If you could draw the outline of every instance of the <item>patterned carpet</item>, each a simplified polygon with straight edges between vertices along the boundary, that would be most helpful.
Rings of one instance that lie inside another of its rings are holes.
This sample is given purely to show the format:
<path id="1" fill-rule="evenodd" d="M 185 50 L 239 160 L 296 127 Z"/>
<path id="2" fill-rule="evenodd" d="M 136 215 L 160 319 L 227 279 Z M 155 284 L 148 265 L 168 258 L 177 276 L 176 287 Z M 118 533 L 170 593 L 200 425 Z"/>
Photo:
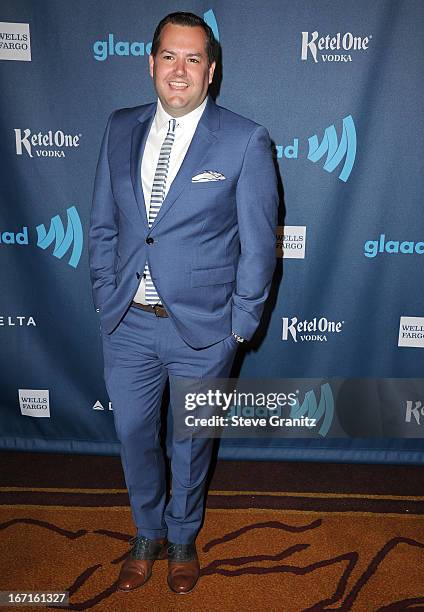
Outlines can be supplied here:
<path id="1" fill-rule="evenodd" d="M 116 592 L 115 582 L 133 530 L 125 489 L 15 486 L 1 486 L 0 525 L 0 591 L 69 591 L 71 601 L 61 609 L 104 611 L 176 611 L 180 610 L 216 612 L 257 611 L 299 612 L 332 610 L 379 611 L 424 610 L 424 523 L 423 519 L 424 497 L 352 492 L 282 491 L 213 489 L 209 494 L 204 526 L 197 541 L 201 567 L 201 578 L 194 592 L 182 597 L 169 592 L 166 582 L 166 561 L 155 562 L 152 578 L 144 587 L 130 593 Z M 32 610 L 36 607 L 21 606 L 9 609 Z"/>

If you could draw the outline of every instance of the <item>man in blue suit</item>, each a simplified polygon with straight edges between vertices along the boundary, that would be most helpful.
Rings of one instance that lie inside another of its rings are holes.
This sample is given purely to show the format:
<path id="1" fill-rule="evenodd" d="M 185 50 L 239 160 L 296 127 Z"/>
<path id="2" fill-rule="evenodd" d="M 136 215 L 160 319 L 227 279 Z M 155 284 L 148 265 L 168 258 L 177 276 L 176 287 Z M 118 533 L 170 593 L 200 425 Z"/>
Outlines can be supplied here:
<path id="1" fill-rule="evenodd" d="M 206 481 L 213 440 L 192 435 L 173 441 L 171 458 L 172 496 L 166 505 L 165 464 L 159 441 L 161 400 L 164 387 L 169 378 L 171 406 L 178 380 L 228 377 L 238 344 L 251 338 L 257 328 L 269 290 L 275 264 L 275 233 L 278 199 L 269 135 L 264 127 L 216 105 L 207 93 L 216 66 L 217 44 L 209 27 L 202 19 L 190 13 L 174 13 L 162 19 L 155 32 L 149 64 L 158 98 L 153 104 L 115 111 L 109 118 L 101 148 L 94 189 L 89 248 L 94 301 L 101 320 L 106 384 L 114 410 L 116 432 L 121 444 L 121 457 L 137 532 L 131 552 L 122 567 L 117 586 L 123 591 L 139 587 L 149 579 L 154 560 L 168 557 L 168 585 L 176 594 L 192 591 L 200 574 L 195 539 L 201 525 Z"/>

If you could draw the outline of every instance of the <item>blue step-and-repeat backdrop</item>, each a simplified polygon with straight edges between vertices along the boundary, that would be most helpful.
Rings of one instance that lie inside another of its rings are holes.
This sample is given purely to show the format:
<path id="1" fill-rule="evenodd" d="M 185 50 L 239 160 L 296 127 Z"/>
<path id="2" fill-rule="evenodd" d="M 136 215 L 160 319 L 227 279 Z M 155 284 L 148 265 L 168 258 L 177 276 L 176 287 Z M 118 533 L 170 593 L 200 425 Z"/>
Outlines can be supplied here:
<path id="1" fill-rule="evenodd" d="M 276 164 L 281 175 L 281 212 L 277 238 L 275 280 L 262 327 L 248 351 L 240 351 L 235 374 L 241 378 L 310 379 L 321 382 L 299 399 L 298 413 L 314 415 L 324 423 L 317 435 L 293 435 L 270 439 L 225 439 L 220 445 L 221 458 L 424 463 L 424 302 L 423 121 L 424 3 L 420 0 L 295 0 L 221 0 L 147 3 L 140 0 L 74 0 L 2 0 L 0 7 L 0 235 L 1 449 L 118 454 L 112 410 L 104 385 L 99 323 L 92 302 L 88 267 L 87 236 L 94 175 L 102 136 L 110 111 L 153 101 L 154 92 L 148 72 L 148 55 L 155 25 L 166 13 L 184 9 L 205 16 L 222 46 L 222 67 L 217 102 L 266 126 L 274 143 Z"/>

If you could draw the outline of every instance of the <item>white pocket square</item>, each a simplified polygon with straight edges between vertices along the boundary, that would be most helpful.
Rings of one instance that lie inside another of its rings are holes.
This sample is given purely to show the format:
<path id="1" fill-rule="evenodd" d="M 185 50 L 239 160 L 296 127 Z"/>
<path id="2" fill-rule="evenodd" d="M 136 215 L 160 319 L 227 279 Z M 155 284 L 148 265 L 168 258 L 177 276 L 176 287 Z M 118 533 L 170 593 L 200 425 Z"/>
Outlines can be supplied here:
<path id="1" fill-rule="evenodd" d="M 213 171 L 209 170 L 192 177 L 191 182 L 195 183 L 199 182 L 203 182 L 218 181 L 225 180 L 226 178 L 224 175 L 216 171 Z"/>

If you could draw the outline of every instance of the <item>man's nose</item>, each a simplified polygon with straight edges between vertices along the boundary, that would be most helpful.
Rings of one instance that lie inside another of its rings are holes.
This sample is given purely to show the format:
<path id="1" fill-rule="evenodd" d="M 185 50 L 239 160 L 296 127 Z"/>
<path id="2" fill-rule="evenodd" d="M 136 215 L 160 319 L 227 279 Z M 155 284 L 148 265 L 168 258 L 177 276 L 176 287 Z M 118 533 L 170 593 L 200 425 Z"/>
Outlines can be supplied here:
<path id="1" fill-rule="evenodd" d="M 175 71 L 177 75 L 181 76 L 185 74 L 186 66 L 185 62 L 183 58 L 179 58 L 181 59 L 177 59 L 175 67 Z"/>

